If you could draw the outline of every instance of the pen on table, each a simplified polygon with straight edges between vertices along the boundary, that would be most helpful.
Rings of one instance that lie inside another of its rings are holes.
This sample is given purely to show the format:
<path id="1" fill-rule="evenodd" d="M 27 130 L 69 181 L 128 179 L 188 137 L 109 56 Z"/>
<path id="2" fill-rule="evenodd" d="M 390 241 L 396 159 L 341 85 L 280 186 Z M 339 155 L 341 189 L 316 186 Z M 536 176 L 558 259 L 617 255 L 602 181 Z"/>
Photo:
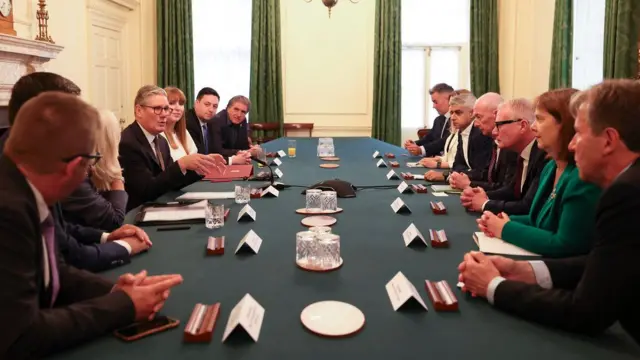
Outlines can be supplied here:
<path id="1" fill-rule="evenodd" d="M 160 227 L 156 230 L 161 231 L 169 231 L 184 230 L 188 230 L 192 227 L 188 226 L 175 226 L 173 227 Z"/>

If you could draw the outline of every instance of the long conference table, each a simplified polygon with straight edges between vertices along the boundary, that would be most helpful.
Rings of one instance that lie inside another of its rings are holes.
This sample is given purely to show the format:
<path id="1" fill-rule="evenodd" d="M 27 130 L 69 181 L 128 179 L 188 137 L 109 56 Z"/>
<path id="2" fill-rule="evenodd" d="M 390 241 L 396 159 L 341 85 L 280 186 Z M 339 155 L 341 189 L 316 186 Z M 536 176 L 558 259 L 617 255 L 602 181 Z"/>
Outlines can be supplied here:
<path id="1" fill-rule="evenodd" d="M 467 359 L 472 358 L 517 359 L 638 359 L 640 349 L 618 324 L 597 338 L 567 333 L 525 321 L 492 308 L 485 300 L 470 297 L 457 289 L 457 267 L 465 253 L 477 248 L 472 238 L 477 214 L 469 214 L 460 205 L 458 196 L 436 197 L 431 194 L 401 194 L 395 189 L 365 189 L 357 192 L 357 198 L 338 199 L 338 205 L 345 211 L 334 216 L 338 219 L 332 231 L 340 235 L 343 266 L 337 271 L 322 273 L 304 271 L 295 265 L 295 235 L 306 228 L 300 222 L 302 217 L 294 211 L 305 206 L 305 196 L 301 194 L 302 188 L 293 187 L 281 191 L 278 198 L 252 199 L 250 203 L 257 213 L 256 222 L 238 223 L 236 217 L 241 206 L 230 200 L 223 201 L 232 211 L 223 228 L 209 231 L 203 224 L 192 225 L 189 230 L 158 232 L 156 227 L 145 227 L 154 244 L 149 252 L 135 257 L 129 265 L 106 272 L 104 276 L 113 279 L 124 273 L 146 269 L 151 274 L 180 273 L 185 282 L 173 290 L 161 313 L 182 321 L 177 328 L 129 343 L 108 335 L 56 356 L 60 359 L 302 359 L 315 360 L 338 359 Z M 402 181 L 387 180 L 386 175 L 390 168 L 378 168 L 372 154 L 376 151 L 394 153 L 401 164 L 396 173 L 420 170 L 406 168 L 405 162 L 416 160 L 403 156 L 406 150 L 369 138 L 334 138 L 340 168 L 323 169 L 316 154 L 317 138 L 297 138 L 297 158 L 284 157 L 280 168 L 284 175 L 280 181 L 286 184 L 308 186 L 323 180 L 339 178 L 356 186 L 397 185 Z M 345 338 L 323 338 L 306 330 L 300 320 L 301 311 L 309 304 L 324 300 L 336 300 L 350 303 L 364 312 L 367 323 L 359 333 Z M 258 341 L 222 342 L 222 335 L 231 310 L 247 292 L 265 308 L 265 315 Z M 182 340 L 184 327 L 196 303 L 212 304 L 220 301 L 221 307 L 211 343 L 185 344 Z M 430 311 L 394 311 L 384 286 L 399 270 L 415 285 Z M 425 291 L 425 279 L 448 281 L 459 301 L 459 312 L 436 312 Z M 428 229 L 444 229 L 450 242 L 449 248 L 406 248 L 401 234 L 412 222 L 428 238 Z M 259 253 L 251 256 L 234 255 L 238 242 L 252 228 L 263 240 Z M 225 254 L 221 256 L 205 256 L 206 239 L 212 235 L 226 237 Z M 214 183 L 202 181 L 187 187 L 183 191 L 233 191 L 234 182 Z M 408 215 L 395 214 L 390 205 L 399 195 L 413 211 Z M 429 200 L 443 201 L 449 212 L 445 215 L 434 215 L 429 208 Z M 287 139 L 281 138 L 263 145 L 266 151 L 287 150 Z M 172 200 L 183 192 L 164 195 L 160 200 Z"/>

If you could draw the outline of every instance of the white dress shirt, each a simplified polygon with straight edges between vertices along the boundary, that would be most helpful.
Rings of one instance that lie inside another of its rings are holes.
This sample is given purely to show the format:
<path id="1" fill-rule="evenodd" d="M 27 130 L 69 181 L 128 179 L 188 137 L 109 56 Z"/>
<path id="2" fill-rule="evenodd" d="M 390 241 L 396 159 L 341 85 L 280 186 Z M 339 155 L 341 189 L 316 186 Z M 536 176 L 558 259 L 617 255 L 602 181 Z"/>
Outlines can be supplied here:
<path id="1" fill-rule="evenodd" d="M 153 135 L 146 130 L 139 122 L 138 124 L 150 145 L 151 148 L 154 154 L 157 157 L 154 141 L 156 139 L 156 135 Z"/>
<path id="2" fill-rule="evenodd" d="M 474 119 L 461 133 L 463 154 L 468 169 L 472 168 L 471 167 L 468 160 L 468 154 L 469 140 L 470 134 L 474 125 L 475 120 Z"/>
<path id="3" fill-rule="evenodd" d="M 451 132 L 447 139 L 446 139 L 444 148 L 444 152 L 441 158 L 442 162 L 446 162 L 450 167 L 453 165 L 457 152 L 458 138 L 457 134 L 459 133 L 456 129 L 455 131 Z"/>
<path id="4" fill-rule="evenodd" d="M 535 141 L 535 139 L 530 142 L 520 154 L 520 157 L 522 157 L 524 161 L 523 162 L 523 171 L 521 179 L 520 190 L 522 191 L 524 184 L 526 181 L 527 174 L 530 157 L 532 148 Z"/>

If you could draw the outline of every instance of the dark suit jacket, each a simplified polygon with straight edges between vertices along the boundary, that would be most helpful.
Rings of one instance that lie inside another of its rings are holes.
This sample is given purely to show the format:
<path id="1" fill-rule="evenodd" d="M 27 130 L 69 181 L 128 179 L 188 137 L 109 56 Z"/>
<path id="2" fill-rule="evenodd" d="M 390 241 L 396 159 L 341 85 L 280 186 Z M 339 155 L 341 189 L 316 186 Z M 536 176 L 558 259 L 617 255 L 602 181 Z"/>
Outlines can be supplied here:
<path id="1" fill-rule="evenodd" d="M 529 214 L 532 203 L 538 188 L 538 183 L 540 175 L 548 160 L 547 153 L 543 150 L 538 148 L 537 141 L 534 141 L 529 158 L 529 164 L 527 170 L 527 175 L 523 185 L 520 197 L 516 197 L 515 190 L 515 175 L 511 181 L 499 189 L 487 192 L 487 195 L 490 200 L 485 205 L 484 210 L 497 214 L 504 212 L 509 215 L 520 215 Z M 515 166 L 517 167 L 517 157 Z"/>
<path id="2" fill-rule="evenodd" d="M 235 125 L 230 121 L 226 110 L 222 110 L 212 119 L 213 135 L 213 152 L 228 157 L 235 155 L 239 150 L 247 150 L 250 148 L 248 140 L 248 125 L 247 120 L 239 124 Z"/>
<path id="3" fill-rule="evenodd" d="M 10 131 L 10 127 L 9 129 L 5 129 L 7 130 L 0 136 L 0 157 L 2 156 L 5 144 L 9 136 Z"/>
<path id="4" fill-rule="evenodd" d="M 169 191 L 177 190 L 201 179 L 199 175 L 192 171 L 187 171 L 184 176 L 178 164 L 172 160 L 168 143 L 162 136 L 159 137 L 161 151 L 164 159 L 165 171 L 161 168 L 155 155 L 140 126 L 137 122 L 132 122 L 122 133 L 119 147 L 120 161 L 125 179 L 125 189 L 129 196 L 127 207 L 128 211 L 148 201 L 152 201 Z"/>
<path id="5" fill-rule="evenodd" d="M 449 129 L 450 127 L 450 120 L 444 115 L 440 115 L 434 119 L 434 123 L 432 128 L 427 135 L 415 142 L 419 146 L 423 146 L 425 150 L 425 156 L 428 157 L 439 155 L 443 152 L 446 140 L 450 133 Z"/>
<path id="6" fill-rule="evenodd" d="M 509 183 L 513 178 L 516 173 L 518 153 L 509 150 L 501 149 L 498 157 L 493 166 L 486 169 L 479 174 L 473 174 L 475 178 L 470 178 L 471 182 L 470 187 L 479 187 L 487 191 L 496 190 Z M 490 172 L 492 176 L 492 182 L 488 181 Z M 497 146 L 494 142 L 493 147 L 496 148 Z"/>
<path id="7" fill-rule="evenodd" d="M 38 209 L 34 195 L 25 178 L 8 157 L 4 156 L 0 159 L 0 237 L 0 280 L 4 290 L 0 293 L 0 317 L 7 325 L 3 330 L 0 339 L 0 359 L 23 359 L 39 357 L 64 349 L 131 323 L 135 317 L 135 308 L 129 297 L 122 291 L 110 292 L 114 284 L 95 275 L 69 266 L 58 258 L 60 289 L 54 308 L 50 308 L 50 291 L 44 287 L 43 257 L 43 243 Z"/>
<path id="8" fill-rule="evenodd" d="M 123 224 L 128 197 L 126 191 L 107 191 L 100 194 L 88 177 L 70 196 L 60 202 L 62 206 L 63 214 L 67 220 L 73 223 L 87 226 L 103 230 L 109 232 L 118 228 Z"/>
<path id="9" fill-rule="evenodd" d="M 481 177 L 482 172 L 486 172 L 489 166 L 494 141 L 491 136 L 486 136 L 476 127 L 471 124 L 471 130 L 467 144 L 468 148 L 467 155 L 469 163 L 465 161 L 464 153 L 462 150 L 463 142 L 458 142 L 458 148 L 452 169 L 453 171 L 466 173 L 471 178 Z"/>
<path id="10" fill-rule="evenodd" d="M 200 122 L 197 117 L 194 109 L 191 109 L 186 112 L 185 117 L 187 129 L 198 149 L 198 153 L 203 154 L 214 153 L 212 146 L 214 142 L 213 136 L 212 125 L 211 124 L 213 119 L 208 122 L 208 137 L 209 153 L 205 152 L 205 150 L 203 138 L 203 134 Z"/>
<path id="11" fill-rule="evenodd" d="M 640 158 L 625 172 L 618 177 L 602 194 L 596 209 L 595 243 L 589 254 L 585 256 L 545 261 L 552 279 L 553 289 L 544 289 L 538 286 L 512 281 L 505 281 L 498 285 L 494 294 L 494 304 L 499 308 L 527 319 L 548 325 L 580 333 L 595 334 L 604 330 L 618 320 L 622 326 L 636 341 L 640 343 L 640 294 L 636 285 L 640 276 L 640 269 L 637 265 L 637 255 L 640 251 L 640 239 L 637 234 L 636 222 L 640 217 Z"/>

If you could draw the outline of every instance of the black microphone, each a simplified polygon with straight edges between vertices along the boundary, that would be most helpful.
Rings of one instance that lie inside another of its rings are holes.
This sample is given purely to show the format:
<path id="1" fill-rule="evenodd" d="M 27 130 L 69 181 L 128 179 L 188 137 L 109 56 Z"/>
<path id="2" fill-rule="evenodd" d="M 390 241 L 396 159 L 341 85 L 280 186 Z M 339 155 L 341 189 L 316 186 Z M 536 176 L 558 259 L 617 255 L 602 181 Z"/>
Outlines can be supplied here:
<path id="1" fill-rule="evenodd" d="M 251 156 L 251 160 L 252 160 L 268 168 L 270 172 L 270 186 L 272 186 L 278 190 L 282 190 L 285 188 L 289 187 L 282 183 L 274 183 L 275 179 L 273 171 L 270 165 L 266 162 L 253 156 Z M 268 186 L 264 187 L 267 188 Z"/>

